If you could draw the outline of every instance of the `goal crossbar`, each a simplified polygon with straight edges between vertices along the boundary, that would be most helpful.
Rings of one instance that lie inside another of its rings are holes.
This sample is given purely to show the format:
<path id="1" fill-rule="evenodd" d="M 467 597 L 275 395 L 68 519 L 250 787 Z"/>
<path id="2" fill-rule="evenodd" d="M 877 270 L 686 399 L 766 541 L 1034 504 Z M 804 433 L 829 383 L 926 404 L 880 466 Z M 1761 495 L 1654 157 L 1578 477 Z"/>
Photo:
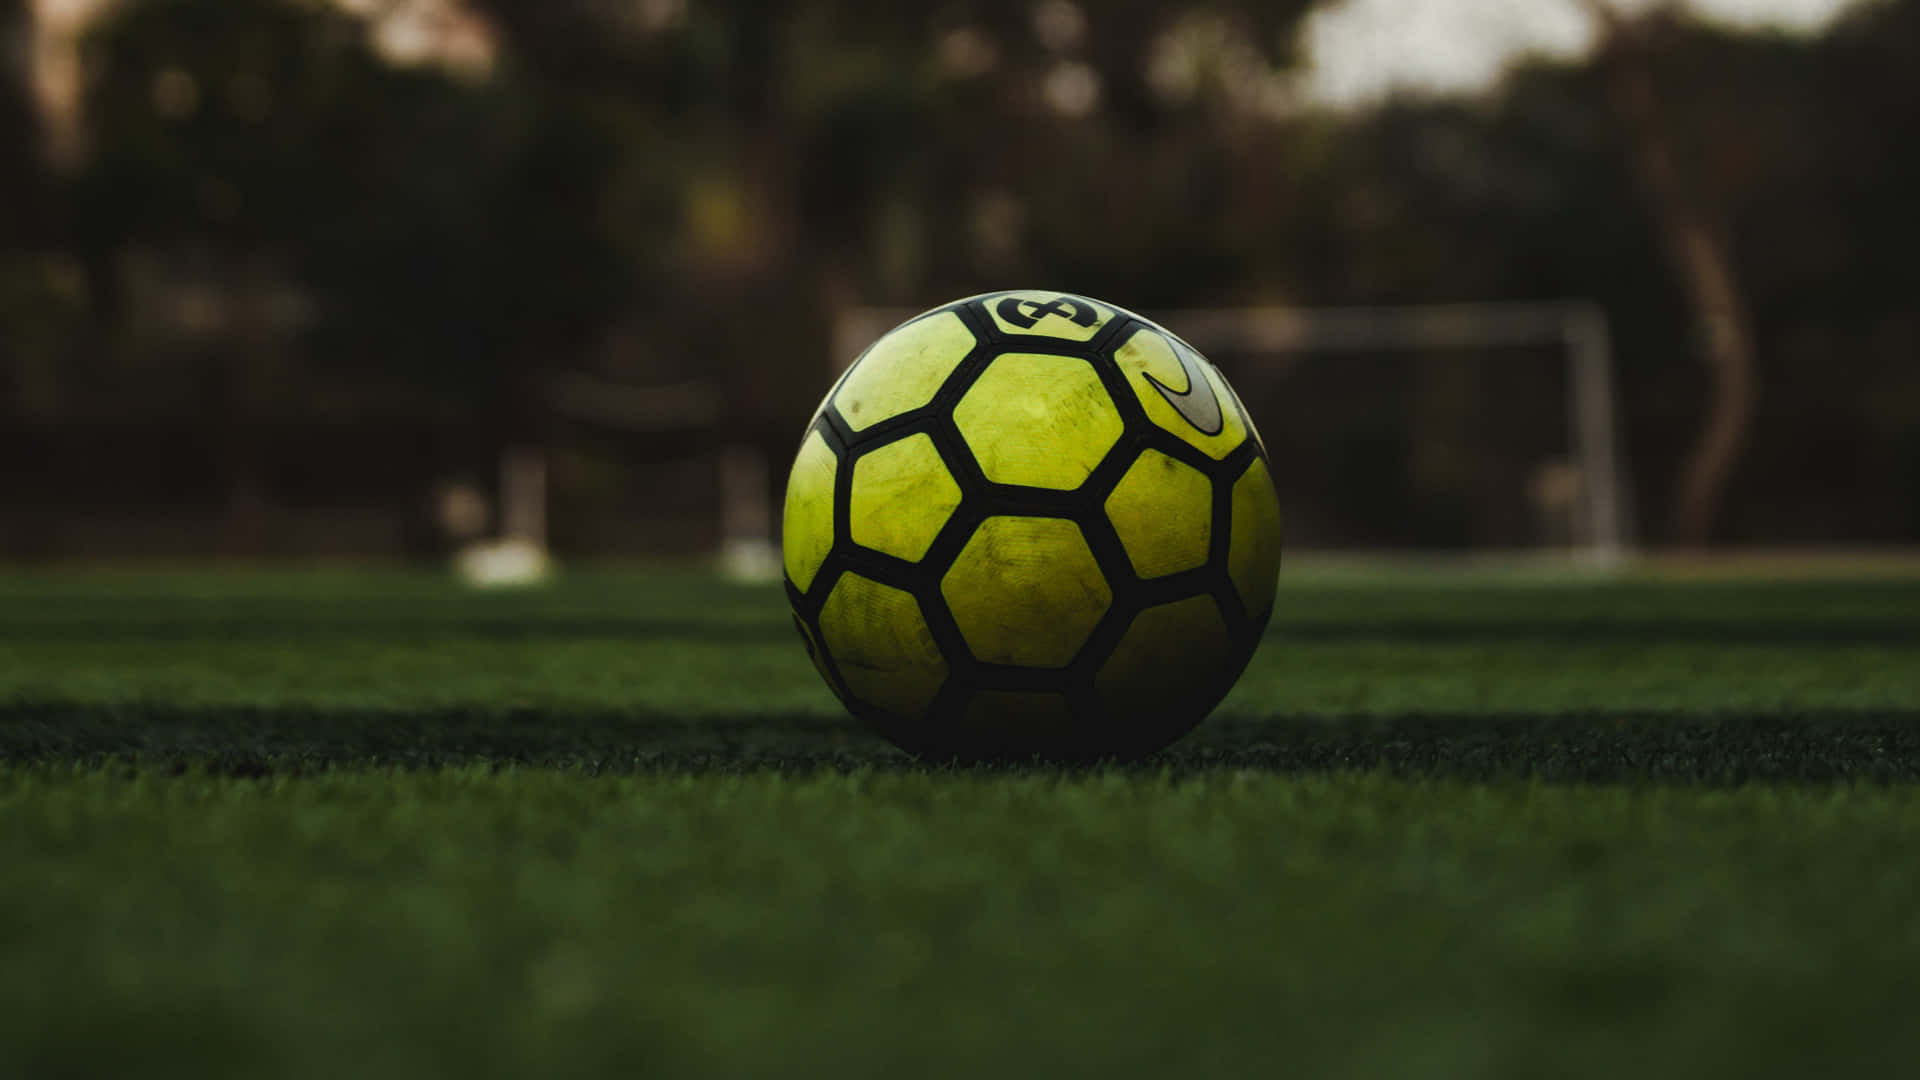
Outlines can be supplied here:
<path id="1" fill-rule="evenodd" d="M 1618 430 L 1616 378 L 1608 319 L 1602 307 L 1588 300 L 1319 308 L 1275 306 L 1185 309 L 1159 313 L 1156 318 L 1204 354 L 1239 354 L 1259 361 L 1304 354 L 1398 350 L 1549 346 L 1560 348 L 1568 363 L 1566 406 L 1572 453 L 1582 480 L 1582 506 L 1576 522 L 1575 555 L 1584 563 L 1601 568 L 1619 565 L 1634 544 L 1628 468 Z M 917 309 L 864 307 L 844 311 L 834 324 L 833 345 L 836 362 L 843 368 L 886 331 L 919 313 Z"/>

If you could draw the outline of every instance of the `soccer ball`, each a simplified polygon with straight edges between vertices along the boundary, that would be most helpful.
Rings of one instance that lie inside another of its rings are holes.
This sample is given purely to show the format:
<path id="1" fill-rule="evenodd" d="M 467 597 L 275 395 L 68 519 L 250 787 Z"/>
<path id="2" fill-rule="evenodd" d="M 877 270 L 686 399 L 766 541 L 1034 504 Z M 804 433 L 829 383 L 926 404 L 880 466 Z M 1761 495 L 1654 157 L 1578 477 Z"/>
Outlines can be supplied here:
<path id="1" fill-rule="evenodd" d="M 791 472 L 785 501 L 783 563 L 795 623 L 818 670 L 843 704 L 905 750 L 934 758 L 1082 760 L 1137 757 L 1162 748 L 1190 730 L 1217 704 L 1247 665 L 1271 614 L 1280 555 L 1280 514 L 1263 446 L 1241 403 L 1217 370 L 1169 330 L 1113 305 L 1065 293 L 1018 291 L 975 296 L 924 313 L 880 337 L 841 377 L 809 424 Z"/>

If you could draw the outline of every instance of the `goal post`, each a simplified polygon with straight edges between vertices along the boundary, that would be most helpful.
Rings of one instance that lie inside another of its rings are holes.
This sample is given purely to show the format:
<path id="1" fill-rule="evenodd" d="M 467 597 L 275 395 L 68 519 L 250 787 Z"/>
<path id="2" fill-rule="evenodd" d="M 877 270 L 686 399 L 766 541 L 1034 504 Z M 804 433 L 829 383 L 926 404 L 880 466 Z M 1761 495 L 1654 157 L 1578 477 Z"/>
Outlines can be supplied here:
<path id="1" fill-rule="evenodd" d="M 1305 357 L 1367 352 L 1449 350 L 1527 346 L 1556 348 L 1567 369 L 1565 405 L 1570 455 L 1580 480 L 1577 509 L 1572 521 L 1572 553 L 1581 564 L 1601 569 L 1620 566 L 1635 544 L 1628 466 L 1618 428 L 1616 376 L 1608 318 L 1600 304 L 1584 300 L 1315 308 L 1268 306 L 1181 309 L 1155 313 L 1155 318 L 1206 355 L 1235 354 L 1254 366 L 1291 364 Z M 864 307 L 845 310 L 834 322 L 832 347 L 836 365 L 844 369 L 875 339 L 920 311 L 911 308 Z"/>

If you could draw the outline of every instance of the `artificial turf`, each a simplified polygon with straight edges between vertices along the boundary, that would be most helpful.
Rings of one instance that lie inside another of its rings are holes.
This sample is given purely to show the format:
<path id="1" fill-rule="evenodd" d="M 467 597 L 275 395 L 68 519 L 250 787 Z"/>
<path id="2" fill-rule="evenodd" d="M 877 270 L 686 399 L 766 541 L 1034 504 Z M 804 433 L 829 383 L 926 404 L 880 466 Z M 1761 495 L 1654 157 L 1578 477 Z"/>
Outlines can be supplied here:
<path id="1" fill-rule="evenodd" d="M 575 574 L 542 591 L 476 595 L 428 575 L 340 573 L 19 574 L 0 578 L 0 1075 L 839 1075 L 1389 1075 L 1754 1076 L 1904 1067 L 1920 1047 L 1920 581 L 1564 581 L 1414 576 L 1290 580 L 1265 647 L 1217 717 L 1160 759 L 1119 769 L 922 769 L 843 718 L 794 639 L 778 594 L 669 573 Z"/>

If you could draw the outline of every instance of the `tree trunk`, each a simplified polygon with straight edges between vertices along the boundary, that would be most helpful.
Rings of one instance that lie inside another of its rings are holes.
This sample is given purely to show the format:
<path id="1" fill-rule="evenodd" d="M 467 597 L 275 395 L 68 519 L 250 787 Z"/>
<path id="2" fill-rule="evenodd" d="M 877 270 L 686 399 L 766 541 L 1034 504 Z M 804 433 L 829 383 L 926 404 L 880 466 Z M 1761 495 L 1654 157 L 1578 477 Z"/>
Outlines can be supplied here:
<path id="1" fill-rule="evenodd" d="M 1632 146 L 1633 168 L 1700 333 L 1698 346 L 1710 377 L 1709 403 L 1699 432 L 1680 470 L 1672 506 L 1672 537 L 1680 546 L 1701 547 L 1709 542 L 1724 499 L 1725 489 L 1746 448 L 1755 411 L 1757 391 L 1751 318 L 1735 271 L 1727 238 L 1688 188 L 1676 163 L 1649 67 L 1643 25 L 1627 19 L 1602 0 L 1587 0 L 1587 6 L 1602 28 L 1601 60 L 1615 111 Z"/>

